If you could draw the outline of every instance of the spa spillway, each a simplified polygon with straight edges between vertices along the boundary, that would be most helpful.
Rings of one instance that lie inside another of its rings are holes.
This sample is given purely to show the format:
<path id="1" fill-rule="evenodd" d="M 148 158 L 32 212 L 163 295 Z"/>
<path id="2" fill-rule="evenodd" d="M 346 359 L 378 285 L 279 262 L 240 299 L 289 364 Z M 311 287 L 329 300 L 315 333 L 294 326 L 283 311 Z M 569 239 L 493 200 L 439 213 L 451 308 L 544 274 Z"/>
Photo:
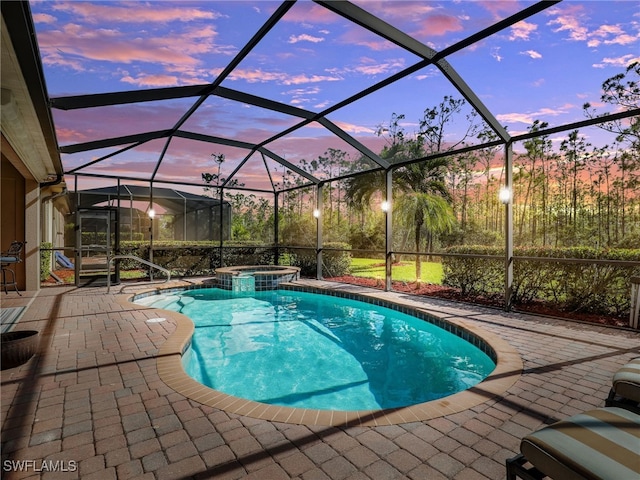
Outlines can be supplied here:
<path id="1" fill-rule="evenodd" d="M 229 290 L 239 290 L 237 291 L 250 290 L 261 291 L 277 289 L 281 283 L 290 282 L 300 279 L 300 268 L 291 266 L 255 265 L 253 266 L 235 266 L 218 268 L 215 270 L 218 288 Z"/>

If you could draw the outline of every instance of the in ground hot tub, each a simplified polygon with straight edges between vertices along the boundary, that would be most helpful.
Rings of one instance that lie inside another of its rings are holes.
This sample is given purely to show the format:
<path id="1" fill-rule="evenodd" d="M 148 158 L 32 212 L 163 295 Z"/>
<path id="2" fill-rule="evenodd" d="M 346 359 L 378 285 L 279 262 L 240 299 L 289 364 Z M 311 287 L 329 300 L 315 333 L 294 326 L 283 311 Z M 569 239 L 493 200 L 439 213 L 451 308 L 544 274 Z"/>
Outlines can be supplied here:
<path id="1" fill-rule="evenodd" d="M 294 281 L 300 279 L 300 267 L 284 266 L 260 265 L 262 266 L 238 266 L 224 267 L 215 269 L 217 284 L 219 288 L 227 290 L 233 290 L 234 286 L 242 283 L 237 280 L 248 277 L 252 277 L 255 282 L 255 291 L 274 290 L 279 288 L 280 283 Z"/>

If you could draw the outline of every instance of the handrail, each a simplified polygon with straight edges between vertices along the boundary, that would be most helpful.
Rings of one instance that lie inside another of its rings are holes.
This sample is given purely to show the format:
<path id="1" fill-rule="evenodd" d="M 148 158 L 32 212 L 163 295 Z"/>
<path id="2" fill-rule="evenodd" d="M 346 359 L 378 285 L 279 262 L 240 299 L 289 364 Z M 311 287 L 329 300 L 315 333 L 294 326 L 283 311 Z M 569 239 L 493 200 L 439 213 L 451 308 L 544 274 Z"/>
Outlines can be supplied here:
<path id="1" fill-rule="evenodd" d="M 118 259 L 124 259 L 126 258 L 135 260 L 141 263 L 154 268 L 163 272 L 167 274 L 167 279 L 161 283 L 165 283 L 169 281 L 171 276 L 170 271 L 158 265 L 143 259 L 134 255 L 124 254 L 112 256 L 108 258 L 107 287 L 107 293 L 110 293 L 111 275 L 110 270 L 112 261 Z"/>

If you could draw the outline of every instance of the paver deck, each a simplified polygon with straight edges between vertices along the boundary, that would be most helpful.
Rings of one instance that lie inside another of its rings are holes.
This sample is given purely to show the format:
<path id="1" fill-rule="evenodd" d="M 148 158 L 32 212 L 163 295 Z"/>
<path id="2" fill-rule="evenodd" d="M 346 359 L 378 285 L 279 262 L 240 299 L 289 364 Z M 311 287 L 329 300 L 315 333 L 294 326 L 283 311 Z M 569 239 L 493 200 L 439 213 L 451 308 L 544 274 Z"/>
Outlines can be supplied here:
<path id="1" fill-rule="evenodd" d="M 104 288 L 49 287 L 37 292 L 23 292 L 23 296 L 2 293 L 2 307 L 28 306 L 15 329 L 34 329 L 40 331 L 40 352 L 23 366 L 1 372 L 2 450 L 2 478 L 123 479 L 253 478 L 263 480 L 296 478 L 305 479 L 504 479 L 504 461 L 515 454 L 522 436 L 551 422 L 603 404 L 615 370 L 640 353 L 640 333 L 529 315 L 513 313 L 394 293 L 379 294 L 421 302 L 431 311 L 466 322 L 502 338 L 517 350 L 524 364 L 521 377 L 501 395 L 457 413 L 420 421 L 384 426 L 305 426 L 268 421 L 226 412 L 191 400 L 164 384 L 157 370 L 159 351 L 178 325 L 171 313 L 132 305 L 125 300 L 137 291 L 135 286 L 113 288 L 109 295 Z M 146 322 L 157 317 L 167 318 L 165 322 Z M 336 288 L 357 288 L 332 284 Z"/>

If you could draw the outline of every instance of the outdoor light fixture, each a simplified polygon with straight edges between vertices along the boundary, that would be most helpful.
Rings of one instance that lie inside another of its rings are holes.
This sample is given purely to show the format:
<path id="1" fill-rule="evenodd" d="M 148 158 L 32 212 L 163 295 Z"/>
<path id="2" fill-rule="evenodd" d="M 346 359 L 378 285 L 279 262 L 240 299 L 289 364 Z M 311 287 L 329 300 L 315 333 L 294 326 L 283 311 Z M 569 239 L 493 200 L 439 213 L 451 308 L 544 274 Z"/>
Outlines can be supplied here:
<path id="1" fill-rule="evenodd" d="M 381 210 L 386 213 L 387 212 L 389 211 L 389 202 L 385 200 L 381 204 Z"/>
<path id="2" fill-rule="evenodd" d="M 154 209 L 152 208 L 150 208 L 148 212 L 148 214 L 149 218 L 153 219 L 154 218 L 156 213 Z"/>
<path id="3" fill-rule="evenodd" d="M 500 190 L 498 195 L 500 202 L 506 205 L 511 201 L 512 195 L 510 188 L 506 187 L 502 187 Z"/>
<path id="4" fill-rule="evenodd" d="M 320 216 L 320 211 L 319 209 L 315 209 L 314 208 L 313 213 L 314 218 L 318 219 Z"/>

